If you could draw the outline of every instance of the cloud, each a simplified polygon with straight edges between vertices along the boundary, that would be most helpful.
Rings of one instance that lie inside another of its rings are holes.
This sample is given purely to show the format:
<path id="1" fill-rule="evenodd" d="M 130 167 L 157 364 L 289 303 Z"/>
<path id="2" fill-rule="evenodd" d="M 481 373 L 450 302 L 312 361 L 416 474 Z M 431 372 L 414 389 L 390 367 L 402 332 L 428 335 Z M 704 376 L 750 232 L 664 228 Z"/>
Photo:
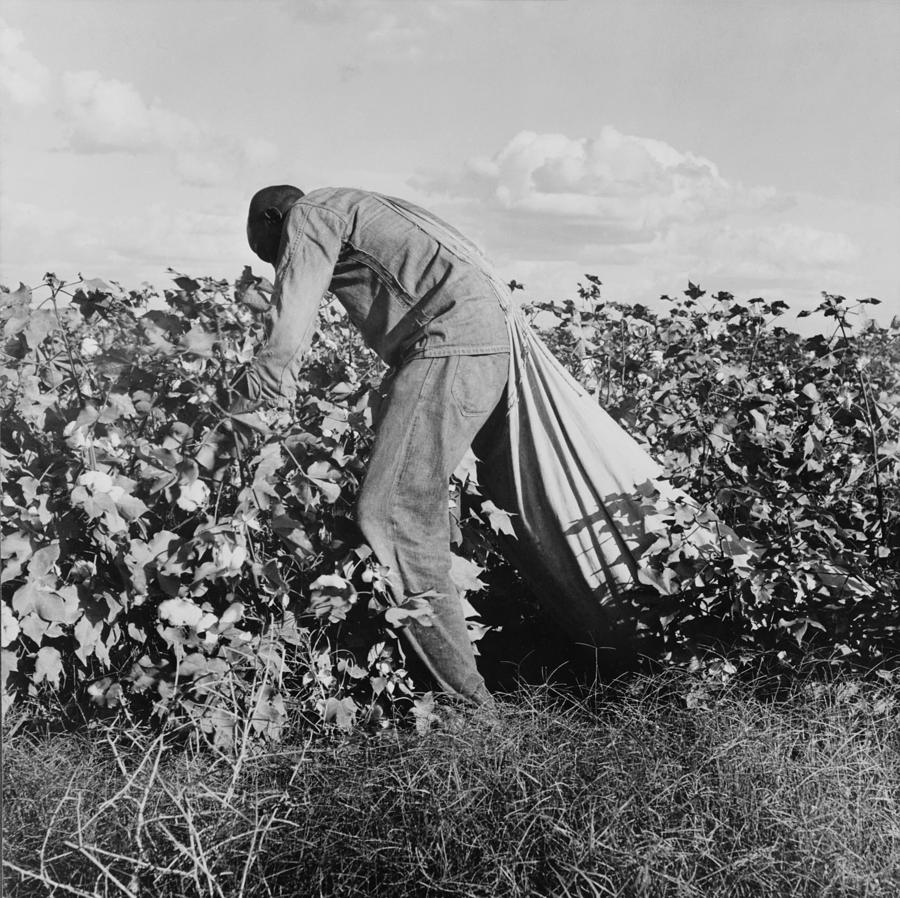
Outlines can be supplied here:
<path id="1" fill-rule="evenodd" d="M 47 98 L 50 82 L 50 75 L 48 69 L 24 47 L 24 34 L 10 26 L 0 18 L 0 87 L 14 103 L 25 106 L 33 106 L 42 102 Z"/>
<path id="2" fill-rule="evenodd" d="M 242 170 L 269 162 L 276 154 L 276 147 L 260 138 L 242 139 L 217 132 L 206 125 L 167 109 L 157 101 L 147 102 L 132 84 L 114 79 L 105 78 L 95 71 L 65 72 L 62 78 L 63 114 L 68 130 L 68 146 L 72 151 L 88 154 L 109 152 L 140 153 L 166 153 L 172 158 L 175 170 L 185 183 L 207 186 L 224 183 L 233 178 Z"/>
<path id="3" fill-rule="evenodd" d="M 521 131 L 490 157 L 472 158 L 455 171 L 421 174 L 409 182 L 421 200 L 472 236 L 514 277 L 517 269 L 544 286 L 548 272 L 577 271 L 596 273 L 629 296 L 662 285 L 669 291 L 688 279 L 718 278 L 755 289 L 788 285 L 821 287 L 822 280 L 845 275 L 861 258 L 861 249 L 847 235 L 786 220 L 784 214 L 796 208 L 794 199 L 768 187 L 747 186 L 724 176 L 714 161 L 655 139 L 627 135 L 608 125 L 595 138 L 572 138 L 567 135 Z"/>
<path id="4" fill-rule="evenodd" d="M 103 276 L 132 283 L 145 277 L 158 284 L 165 283 L 165 268 L 169 266 L 198 275 L 209 274 L 231 276 L 239 272 L 241 259 L 247 255 L 242 212 L 227 215 L 171 208 L 162 204 L 154 204 L 133 213 L 110 216 L 93 215 L 61 209 L 51 209 L 2 197 L 0 201 L 0 212 L 4 225 L 0 238 L 3 279 L 8 282 L 38 278 L 45 270 L 53 270 L 61 276 L 70 277 L 81 270 L 87 276 Z M 14 258 L 16 268 L 9 263 Z"/>
<path id="5" fill-rule="evenodd" d="M 475 158 L 466 163 L 461 172 L 418 177 L 412 185 L 431 194 L 474 200 L 497 213 L 511 213 L 523 220 L 538 215 L 546 226 L 555 227 L 561 222 L 595 241 L 650 240 L 676 223 L 720 218 L 736 212 L 781 209 L 789 202 L 770 188 L 748 188 L 725 179 L 714 162 L 690 152 L 683 152 L 662 141 L 624 134 L 607 125 L 596 138 L 571 138 L 564 135 L 521 131 L 491 158 Z"/>
<path id="6" fill-rule="evenodd" d="M 570 292 L 586 271 L 600 276 L 608 297 L 650 303 L 661 294 L 679 290 L 690 280 L 745 296 L 787 296 L 801 307 L 816 303 L 819 291 L 841 283 L 842 289 L 855 290 L 864 254 L 860 244 L 843 233 L 811 226 L 800 219 L 804 213 L 798 201 L 769 187 L 748 186 L 725 176 L 713 160 L 655 139 L 627 135 L 607 125 L 592 139 L 522 130 L 491 156 L 474 157 L 452 171 L 423 173 L 408 181 L 417 201 L 432 208 L 481 244 L 496 261 L 503 275 L 524 281 L 532 296 L 556 296 Z"/>

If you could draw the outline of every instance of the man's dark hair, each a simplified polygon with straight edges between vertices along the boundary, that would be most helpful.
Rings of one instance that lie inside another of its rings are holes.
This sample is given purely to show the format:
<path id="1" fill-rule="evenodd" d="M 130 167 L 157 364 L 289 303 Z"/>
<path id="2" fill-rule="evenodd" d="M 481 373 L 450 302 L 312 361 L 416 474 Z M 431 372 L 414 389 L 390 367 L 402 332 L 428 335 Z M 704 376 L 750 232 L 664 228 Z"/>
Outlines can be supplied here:
<path id="1" fill-rule="evenodd" d="M 265 216 L 266 211 L 275 208 L 283 215 L 291 205 L 304 196 L 303 190 L 291 185 L 279 185 L 264 188 L 258 191 L 251 199 L 248 215 L 248 223 L 254 223 Z"/>
<path id="2" fill-rule="evenodd" d="M 280 185 L 262 188 L 252 197 L 248 211 L 247 226 L 247 236 L 251 249 L 264 261 L 274 264 L 277 256 L 284 216 L 291 206 L 304 196 L 303 191 L 291 185 Z"/>

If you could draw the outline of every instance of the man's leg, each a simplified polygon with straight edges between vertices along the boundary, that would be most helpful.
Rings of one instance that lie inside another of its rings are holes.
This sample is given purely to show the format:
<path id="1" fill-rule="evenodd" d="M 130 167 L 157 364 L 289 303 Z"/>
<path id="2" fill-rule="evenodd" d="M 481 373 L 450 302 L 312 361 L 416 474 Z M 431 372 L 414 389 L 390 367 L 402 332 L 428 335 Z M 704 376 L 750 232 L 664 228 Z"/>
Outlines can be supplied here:
<path id="1" fill-rule="evenodd" d="M 387 565 L 394 574 L 394 599 L 434 589 L 440 596 L 431 599 L 435 625 L 427 628 L 413 621 L 405 630 L 406 639 L 444 690 L 483 702 L 489 695 L 476 666 L 459 597 L 450 575 L 451 560 L 448 505 L 448 480 L 477 433 L 502 398 L 508 374 L 507 353 L 481 356 L 459 356 L 414 360 L 403 367 L 394 377 L 383 412 L 358 505 L 358 523 L 381 563 Z"/>

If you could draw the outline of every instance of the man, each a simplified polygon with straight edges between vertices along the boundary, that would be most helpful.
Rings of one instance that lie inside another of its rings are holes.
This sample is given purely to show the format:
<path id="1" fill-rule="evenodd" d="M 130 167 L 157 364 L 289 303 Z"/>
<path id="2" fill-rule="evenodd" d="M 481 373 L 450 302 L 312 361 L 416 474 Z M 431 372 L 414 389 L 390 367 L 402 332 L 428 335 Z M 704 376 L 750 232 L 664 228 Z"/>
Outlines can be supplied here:
<path id="1" fill-rule="evenodd" d="M 341 302 L 366 342 L 392 369 L 388 396 L 376 422 L 376 437 L 358 504 L 358 524 L 379 560 L 391 570 L 393 598 L 434 590 L 432 628 L 412 622 L 405 631 L 409 642 L 443 690 L 482 703 L 490 698 L 476 666 L 459 597 L 450 576 L 451 561 L 447 480 L 504 396 L 509 366 L 509 341 L 506 322 L 507 292 L 475 245 L 431 213 L 402 200 L 356 189 L 324 188 L 306 194 L 292 185 L 264 188 L 251 199 L 246 232 L 253 252 L 277 269 L 268 341 L 242 379 L 239 390 L 250 401 L 237 406 L 241 411 L 260 403 L 293 399 L 298 371 L 314 332 L 319 303 L 327 290 Z"/>

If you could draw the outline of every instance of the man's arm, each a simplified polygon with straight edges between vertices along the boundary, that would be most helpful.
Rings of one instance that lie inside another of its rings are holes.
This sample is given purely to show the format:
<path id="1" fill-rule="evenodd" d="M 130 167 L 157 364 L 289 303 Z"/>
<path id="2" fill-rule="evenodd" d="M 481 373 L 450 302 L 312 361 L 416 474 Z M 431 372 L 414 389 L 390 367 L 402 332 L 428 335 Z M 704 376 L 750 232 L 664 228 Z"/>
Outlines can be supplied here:
<path id="1" fill-rule="evenodd" d="M 291 401 L 296 391 L 297 373 L 314 334 L 320 302 L 330 283 L 343 241 L 345 222 L 342 216 L 324 207 L 301 203 L 291 208 L 285 219 L 281 255 L 277 268 L 266 344 L 249 367 L 233 386 L 240 396 L 230 409 L 232 413 L 246 412 L 265 403 Z"/>

